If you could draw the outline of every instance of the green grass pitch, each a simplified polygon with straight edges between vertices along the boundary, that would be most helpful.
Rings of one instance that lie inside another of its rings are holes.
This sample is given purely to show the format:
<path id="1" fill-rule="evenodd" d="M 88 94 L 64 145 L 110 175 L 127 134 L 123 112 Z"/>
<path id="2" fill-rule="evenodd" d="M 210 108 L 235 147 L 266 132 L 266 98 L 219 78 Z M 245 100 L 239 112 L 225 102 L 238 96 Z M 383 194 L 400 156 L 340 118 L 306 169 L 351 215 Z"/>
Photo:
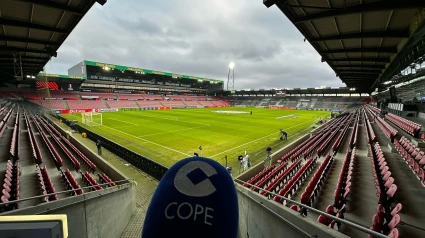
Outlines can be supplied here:
<path id="1" fill-rule="evenodd" d="M 203 109 L 178 109 L 163 111 L 126 111 L 103 113 L 103 126 L 85 126 L 90 130 L 164 165 L 169 167 L 181 159 L 192 156 L 194 152 L 201 154 L 198 146 L 202 146 L 202 155 L 213 159 L 225 165 L 225 156 L 228 156 L 228 165 L 234 168 L 234 174 L 238 174 L 239 167 L 237 156 L 247 151 L 250 155 L 253 166 L 267 156 L 265 150 L 269 145 L 275 151 L 308 132 L 313 124 L 321 118 L 329 117 L 329 112 L 296 110 L 277 110 L 253 108 L 207 108 Z M 279 128 L 288 132 L 288 142 L 280 141 Z M 63 116 L 69 119 L 78 119 L 81 126 L 81 114 L 68 115 Z M 242 114 L 232 114 L 237 111 Z M 248 113 L 252 111 L 252 116 Z"/>

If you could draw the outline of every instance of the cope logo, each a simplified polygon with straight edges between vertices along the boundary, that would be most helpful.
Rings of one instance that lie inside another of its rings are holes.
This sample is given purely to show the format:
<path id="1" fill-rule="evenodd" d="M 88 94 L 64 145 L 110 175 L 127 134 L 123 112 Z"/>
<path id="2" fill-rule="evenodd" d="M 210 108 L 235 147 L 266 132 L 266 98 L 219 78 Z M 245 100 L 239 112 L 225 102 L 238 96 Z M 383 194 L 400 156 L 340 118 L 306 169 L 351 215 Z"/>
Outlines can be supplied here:
<path id="1" fill-rule="evenodd" d="M 178 170 L 174 179 L 174 186 L 179 192 L 188 196 L 195 197 L 202 197 L 209 196 L 217 190 L 208 178 L 218 173 L 212 166 L 205 162 L 201 161 L 193 161 L 186 164 Z M 208 177 L 203 180 L 195 184 L 188 176 L 191 173 L 199 169 Z"/>
<path id="2" fill-rule="evenodd" d="M 217 174 L 216 169 L 207 163 L 202 161 L 192 161 L 181 167 L 177 172 L 174 179 L 174 186 L 180 193 L 187 196 L 199 198 L 209 196 L 214 193 L 216 189 L 210 180 L 209 177 Z M 213 226 L 214 209 L 210 207 L 204 206 L 202 204 L 185 202 L 180 203 L 172 202 L 165 207 L 165 217 L 169 220 L 177 219 L 199 221 L 206 225 Z"/>

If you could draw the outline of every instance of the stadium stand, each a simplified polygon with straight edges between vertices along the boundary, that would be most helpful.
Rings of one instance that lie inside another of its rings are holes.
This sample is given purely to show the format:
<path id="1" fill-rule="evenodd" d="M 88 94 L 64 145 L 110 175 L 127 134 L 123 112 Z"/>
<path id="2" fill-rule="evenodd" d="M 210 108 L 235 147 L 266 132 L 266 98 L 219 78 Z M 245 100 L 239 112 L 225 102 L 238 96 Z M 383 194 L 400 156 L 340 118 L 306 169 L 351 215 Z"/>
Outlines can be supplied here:
<path id="1" fill-rule="evenodd" d="M 66 100 L 67 105 L 68 103 L 69 109 L 97 109 L 106 108 L 104 101 L 98 100 Z"/>
<path id="2" fill-rule="evenodd" d="M 425 185 L 425 154 L 405 137 L 398 138 L 399 136 L 394 128 L 378 115 L 379 110 L 370 106 L 364 106 L 349 110 L 339 117 L 325 124 L 308 138 L 283 155 L 277 164 L 271 164 L 246 181 L 243 186 L 259 193 L 295 211 L 308 216 L 322 224 L 347 234 L 354 235 L 353 230 L 346 227 L 342 223 L 322 215 L 317 216 L 308 212 L 308 210 L 286 201 L 281 197 L 286 197 L 306 205 L 319 208 L 328 214 L 343 219 L 347 217 L 351 219 L 356 216 L 358 207 L 350 201 L 364 194 L 353 188 L 353 186 L 368 187 L 357 183 L 362 180 L 359 176 L 370 176 L 375 191 L 377 209 L 367 212 L 368 216 L 360 218 L 370 220 L 370 229 L 391 237 L 398 237 L 404 234 L 422 234 L 420 230 L 399 225 L 406 219 L 410 223 L 419 224 L 410 217 L 399 213 L 406 207 L 406 201 L 413 201 L 400 192 L 400 187 L 398 183 L 404 184 L 405 175 L 402 169 L 395 166 L 393 157 L 390 162 L 380 143 L 386 140 L 381 135 L 385 135 L 389 144 L 393 138 L 395 147 L 420 185 L 415 184 L 412 189 L 423 189 Z M 363 170 L 367 171 L 367 160 L 369 160 L 370 175 L 357 170 L 366 166 Z M 379 141 L 374 124 L 382 131 L 379 136 Z M 335 190 L 331 191 L 328 184 L 335 184 Z M 339 131 L 339 135 L 332 135 L 329 131 Z M 375 119 L 376 123 L 372 124 L 369 118 Z M 319 154 L 326 154 L 325 158 L 321 159 Z M 332 148 L 326 145 L 333 141 Z M 268 192 L 280 195 L 275 197 Z M 359 156 L 357 146 L 361 148 Z M 345 151 L 344 157 L 339 151 Z M 342 166 L 334 171 L 335 166 Z M 369 158 L 364 156 L 366 150 Z M 286 171 L 292 171 L 291 175 Z M 330 201 L 325 207 L 326 201 Z"/>
<path id="3" fill-rule="evenodd" d="M 126 100 L 108 100 L 104 102 L 106 102 L 110 108 L 136 108 L 140 107 L 136 104 L 136 101 Z"/>
<path id="4" fill-rule="evenodd" d="M 78 195 L 84 192 L 80 183 L 84 183 L 91 186 L 95 190 L 102 190 L 101 184 L 106 183 L 110 186 L 117 186 L 105 173 L 101 172 L 93 162 L 70 141 L 63 136 L 44 116 L 37 114 L 35 109 L 24 104 L 11 103 L 9 106 L 0 108 L 0 118 L 2 118 L 0 124 L 0 141 L 2 145 L 9 144 L 8 157 L 10 158 L 5 165 L 5 173 L 3 181 L 1 200 L 6 205 L 0 204 L 0 210 L 5 212 L 39 203 L 46 203 L 67 197 L 66 193 L 59 195 L 55 194 L 56 188 L 60 187 L 60 191 L 67 189 L 79 189 L 69 194 L 72 195 Z M 36 200 L 8 203 L 21 198 L 26 198 L 30 195 L 47 195 Z M 36 181 L 34 180 L 36 187 L 28 187 L 28 179 L 32 178 L 31 173 L 35 173 Z M 98 174 L 100 183 L 93 178 L 94 173 Z M 82 180 L 77 179 L 79 173 L 70 171 L 72 170 L 80 172 Z M 12 130 L 6 130 L 5 127 L 12 127 Z M 60 171 L 55 172 L 59 167 Z M 62 187 L 64 183 L 66 187 Z"/>

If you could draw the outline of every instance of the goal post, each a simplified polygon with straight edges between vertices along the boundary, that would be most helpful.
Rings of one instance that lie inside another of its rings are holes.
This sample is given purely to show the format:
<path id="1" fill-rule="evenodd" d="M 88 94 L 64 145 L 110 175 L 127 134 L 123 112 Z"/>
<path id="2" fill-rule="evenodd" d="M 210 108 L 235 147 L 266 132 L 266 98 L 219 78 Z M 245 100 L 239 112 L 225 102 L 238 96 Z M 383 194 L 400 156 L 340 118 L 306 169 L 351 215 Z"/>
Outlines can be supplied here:
<path id="1" fill-rule="evenodd" d="M 82 123 L 89 126 L 99 126 L 103 125 L 103 122 L 102 113 L 90 112 L 86 112 L 88 113 L 81 113 L 82 117 Z"/>

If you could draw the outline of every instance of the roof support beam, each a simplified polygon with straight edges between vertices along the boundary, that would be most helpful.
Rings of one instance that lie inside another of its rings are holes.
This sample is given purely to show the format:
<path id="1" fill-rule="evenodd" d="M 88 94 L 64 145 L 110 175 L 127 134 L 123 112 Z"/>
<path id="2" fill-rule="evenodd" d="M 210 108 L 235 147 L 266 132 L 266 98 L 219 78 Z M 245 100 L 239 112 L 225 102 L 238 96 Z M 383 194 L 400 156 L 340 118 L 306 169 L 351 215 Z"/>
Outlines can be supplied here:
<path id="1" fill-rule="evenodd" d="M 22 37 L 10 36 L 1 35 L 0 37 L 0 41 L 12 41 L 17 42 L 32 43 L 36 44 L 51 45 L 59 45 L 58 43 L 46 41 L 44 40 L 30 39 Z"/>
<path id="2" fill-rule="evenodd" d="M 49 58 L 45 57 L 41 57 L 25 56 L 21 56 L 20 58 L 24 60 L 29 60 L 27 59 L 36 60 L 49 60 Z M 12 61 L 14 57 L 12 56 L 14 55 L 0 55 L 0 59 L 10 59 Z M 16 56 L 16 59 L 19 59 L 19 56 Z"/>
<path id="3" fill-rule="evenodd" d="M 0 24 L 5 25 L 20 27 L 35 29 L 48 31 L 57 32 L 55 33 L 69 34 L 69 32 L 67 30 L 54 27 L 47 26 L 39 24 L 26 22 L 0 17 Z"/>
<path id="4" fill-rule="evenodd" d="M 307 21 L 344 15 L 363 13 L 370 12 L 390 10 L 399 9 L 410 9 L 425 8 L 425 1 L 417 0 L 402 0 L 404 1 L 396 0 L 386 0 L 382 1 L 360 4 L 346 7 L 339 8 L 335 8 L 332 10 L 327 10 L 316 13 L 310 14 L 306 16 L 295 19 L 293 23 L 301 23 Z"/>
<path id="5" fill-rule="evenodd" d="M 368 74 L 352 73 L 337 73 L 337 76 L 341 77 L 345 78 L 343 77 L 349 78 L 347 77 L 364 78 L 366 77 L 371 78 L 375 77 L 378 78 L 379 76 L 379 74 Z"/>
<path id="6" fill-rule="evenodd" d="M 361 64 L 363 65 L 358 64 L 354 65 L 352 64 L 348 65 L 332 65 L 333 67 L 338 68 L 354 68 L 371 69 L 385 69 L 385 65 L 367 65 Z"/>
<path id="7" fill-rule="evenodd" d="M 390 63 L 390 58 L 346 58 L 342 59 L 327 59 L 323 61 L 332 62 L 345 62 L 349 61 L 356 62 L 371 62 L 386 63 Z"/>
<path id="8" fill-rule="evenodd" d="M 343 69 L 341 70 L 336 70 L 338 74 L 339 74 L 343 73 L 342 74 L 346 72 L 353 72 L 364 73 L 381 74 L 382 72 L 382 70 L 368 70 L 364 69 L 366 70 L 350 69 Z"/>
<path id="9" fill-rule="evenodd" d="M 277 4 L 275 3 L 279 0 L 263 0 L 263 4 L 268 8 L 269 8 L 275 4 Z M 281 0 L 280 3 L 282 4 L 286 4 L 288 0 Z"/>
<path id="10" fill-rule="evenodd" d="M 311 43 L 325 41 L 338 40 L 349 39 L 370 38 L 409 38 L 409 31 L 410 30 L 407 29 L 403 30 L 397 30 L 375 31 L 366 32 L 350 33 L 345 33 L 337 35 L 325 36 L 311 39 L 310 41 Z"/>
<path id="11" fill-rule="evenodd" d="M 79 15 L 83 15 L 84 13 L 81 9 L 74 7 L 70 6 L 66 4 L 61 3 L 49 0 L 14 0 L 17 1 L 27 2 L 39 5 L 64 11 L 75 14 Z"/>
<path id="12" fill-rule="evenodd" d="M 397 48 L 395 47 L 365 47 L 361 48 L 351 48 L 341 49 L 329 50 L 321 51 L 320 54 L 324 54 L 341 53 L 361 53 L 365 52 L 372 53 L 397 53 Z"/>
<path id="13" fill-rule="evenodd" d="M 17 47 L 12 47 L 0 46 L 0 52 L 20 52 L 35 53 L 46 54 L 54 56 L 57 53 L 55 52 L 48 52 L 47 50 L 29 49 Z"/>

